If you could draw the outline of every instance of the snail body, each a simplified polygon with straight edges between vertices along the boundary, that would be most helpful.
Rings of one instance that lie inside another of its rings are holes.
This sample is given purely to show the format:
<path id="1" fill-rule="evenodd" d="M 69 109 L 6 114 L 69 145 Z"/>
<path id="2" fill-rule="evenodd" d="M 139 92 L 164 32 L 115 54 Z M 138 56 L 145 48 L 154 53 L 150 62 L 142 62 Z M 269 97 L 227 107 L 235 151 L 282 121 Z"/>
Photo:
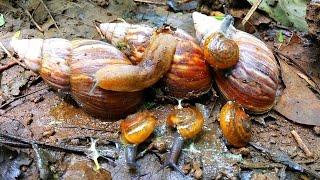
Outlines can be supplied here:
<path id="1" fill-rule="evenodd" d="M 272 52 L 262 41 L 247 33 L 236 29 L 231 24 L 226 31 L 228 38 L 236 42 L 239 48 L 239 60 L 232 68 L 227 70 L 217 69 L 214 70 L 214 77 L 220 91 L 227 100 L 234 100 L 248 110 L 254 113 L 263 113 L 269 111 L 275 104 L 277 91 L 279 82 L 279 67 L 274 57 Z M 212 34 L 219 31 L 222 22 L 217 20 L 213 17 L 206 16 L 200 13 L 194 12 L 193 17 L 197 37 L 201 44 L 203 45 Z"/>
<path id="2" fill-rule="evenodd" d="M 164 77 L 163 80 L 165 86 L 165 90 L 168 94 L 178 98 L 185 98 L 196 97 L 208 92 L 211 87 L 211 76 L 207 65 L 203 56 L 203 51 L 192 36 L 180 29 L 174 29 L 167 26 L 157 30 L 146 25 L 136 25 L 125 23 L 103 23 L 99 26 L 101 31 L 110 42 L 114 45 L 123 45 L 129 48 L 124 48 L 123 52 L 125 52 L 133 63 L 138 63 L 142 59 L 142 55 L 149 43 L 153 34 L 161 33 L 165 32 L 173 35 L 175 40 L 177 40 L 176 50 L 169 70 Z"/>
<path id="3" fill-rule="evenodd" d="M 168 34 L 157 34 L 151 42 L 150 46 L 145 51 L 146 55 L 141 63 L 145 65 L 133 65 L 130 61 L 121 51 L 109 44 L 101 41 L 91 40 L 77 40 L 71 41 L 59 38 L 47 39 L 32 39 L 12 40 L 8 49 L 16 53 L 26 64 L 33 71 L 39 73 L 43 80 L 55 89 L 70 93 L 80 106 L 93 116 L 101 117 L 105 119 L 114 119 L 123 117 L 135 111 L 143 99 L 143 89 L 155 84 L 170 68 L 171 60 L 175 51 L 175 40 L 168 43 L 167 39 L 173 38 Z M 113 72 L 119 72 L 123 67 L 127 67 L 130 72 L 117 77 L 116 76 L 106 77 L 101 71 L 108 73 L 109 68 Z M 131 78 L 136 77 L 147 76 L 150 80 L 146 83 L 143 78 L 137 79 Z M 133 70 L 137 69 L 143 71 L 144 75 Z M 134 83 L 127 81 L 135 79 Z M 112 88 L 108 88 L 111 84 Z"/>
<path id="4" fill-rule="evenodd" d="M 151 112 L 140 112 L 129 116 L 124 120 L 120 122 L 121 137 L 122 141 L 126 144 L 125 155 L 126 153 L 126 161 L 129 168 L 134 170 L 137 169 L 137 165 L 135 161 L 137 150 L 137 146 L 141 143 L 143 142 L 151 135 L 155 128 L 157 120 L 156 119 Z"/>
<path id="5" fill-rule="evenodd" d="M 203 127 L 204 122 L 204 118 L 200 111 L 198 110 L 194 107 L 188 107 L 186 108 L 179 108 L 172 111 L 169 115 L 167 119 L 167 122 L 168 126 L 173 127 L 177 129 L 177 133 L 174 135 L 174 139 L 172 145 L 167 161 L 163 167 L 161 168 L 170 167 L 171 167 L 178 171 L 183 175 L 185 174 L 177 167 L 177 162 L 182 148 L 185 140 L 188 139 L 193 138 L 201 132 Z"/>
<path id="6" fill-rule="evenodd" d="M 228 101 L 222 108 L 220 112 L 220 116 L 219 119 L 220 123 L 220 127 L 225 138 L 227 139 L 228 143 L 235 147 L 243 147 L 250 141 L 251 135 L 250 128 L 251 130 L 251 124 L 248 116 L 240 105 L 233 101 Z"/>

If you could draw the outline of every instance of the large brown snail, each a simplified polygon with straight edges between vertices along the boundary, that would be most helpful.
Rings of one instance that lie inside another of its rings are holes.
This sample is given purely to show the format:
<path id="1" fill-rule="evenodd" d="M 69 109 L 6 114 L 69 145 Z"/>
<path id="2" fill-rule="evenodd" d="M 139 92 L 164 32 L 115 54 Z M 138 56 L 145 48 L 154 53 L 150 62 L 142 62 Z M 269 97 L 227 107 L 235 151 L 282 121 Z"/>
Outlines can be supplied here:
<path id="1" fill-rule="evenodd" d="M 135 170 L 137 169 L 137 165 L 135 160 L 136 158 L 137 150 L 137 146 L 141 143 L 143 142 L 151 135 L 155 128 L 157 120 L 153 114 L 149 112 L 140 112 L 135 114 L 128 116 L 125 120 L 121 121 L 120 126 L 121 135 L 121 139 L 124 143 L 126 145 L 125 150 L 125 156 L 127 165 L 131 170 Z"/>
<path id="2" fill-rule="evenodd" d="M 199 96 L 208 92 L 211 87 L 211 76 L 203 55 L 203 51 L 197 43 L 194 38 L 181 29 L 175 29 L 169 26 L 166 26 L 157 30 L 146 25 L 139 25 L 124 23 L 101 23 L 99 27 L 104 36 L 114 45 L 119 47 L 124 52 L 127 54 L 131 61 L 137 63 L 141 61 L 143 53 L 150 42 L 150 38 L 153 33 L 162 32 L 164 31 L 173 35 L 174 39 L 178 41 L 175 54 L 172 60 L 172 64 L 170 69 L 163 79 L 165 89 L 168 94 L 181 99 Z"/>
<path id="3" fill-rule="evenodd" d="M 204 122 L 204 118 L 202 114 L 199 110 L 194 107 L 187 107 L 185 108 L 178 108 L 172 111 L 169 115 L 167 119 L 167 122 L 168 126 L 172 127 L 177 129 L 177 133 L 175 135 L 169 155 L 167 161 L 161 169 L 162 169 L 168 166 L 169 167 L 173 168 L 178 171 L 182 174 L 184 175 L 184 173 L 177 167 L 177 163 L 182 147 L 184 143 L 187 139 L 193 138 L 201 132 L 203 127 Z"/>
<path id="4" fill-rule="evenodd" d="M 230 144 L 235 147 L 243 147 L 250 141 L 251 135 L 251 123 L 249 117 L 245 112 L 243 108 L 237 103 L 233 101 L 228 101 L 222 108 L 220 112 L 219 120 L 220 122 L 220 127 L 225 138 L 228 142 Z"/>
<path id="5" fill-rule="evenodd" d="M 176 41 L 170 33 L 158 33 L 151 37 L 151 41 L 145 51 L 139 64 L 133 65 L 123 53 L 116 48 L 109 44 L 101 41 L 91 40 L 77 40 L 71 41 L 57 38 L 53 39 L 33 39 L 11 40 L 11 42 L 6 44 L 8 49 L 16 53 L 33 72 L 38 72 L 47 83 L 56 89 L 71 93 L 74 98 L 86 111 L 95 116 L 106 118 L 118 118 L 123 117 L 135 111 L 137 107 L 141 102 L 143 98 L 143 94 L 142 90 L 154 84 L 169 70 L 176 46 Z"/>
<path id="6" fill-rule="evenodd" d="M 226 98 L 228 100 L 234 100 L 248 110 L 255 113 L 263 113 L 270 110 L 274 106 L 276 99 L 276 93 L 278 88 L 279 78 L 279 67 L 275 59 L 271 50 L 261 41 L 255 37 L 245 32 L 235 29 L 230 23 L 224 33 L 229 39 L 234 41 L 239 48 L 239 61 L 230 69 L 225 70 L 217 69 L 214 70 L 214 77 L 218 87 L 221 92 Z M 221 25 L 227 24 L 229 23 L 225 23 L 230 17 L 226 15 L 226 20 L 221 22 L 213 17 L 210 17 L 194 11 L 193 18 L 197 37 L 202 46 L 206 46 L 211 42 L 210 38 L 226 38 L 213 35 L 220 31 Z M 234 49 L 230 48 L 229 50 L 231 55 L 237 55 L 233 53 Z M 222 56 L 227 53 L 223 52 Z M 228 44 L 232 46 L 232 42 Z M 207 47 L 210 51 L 210 46 Z"/>

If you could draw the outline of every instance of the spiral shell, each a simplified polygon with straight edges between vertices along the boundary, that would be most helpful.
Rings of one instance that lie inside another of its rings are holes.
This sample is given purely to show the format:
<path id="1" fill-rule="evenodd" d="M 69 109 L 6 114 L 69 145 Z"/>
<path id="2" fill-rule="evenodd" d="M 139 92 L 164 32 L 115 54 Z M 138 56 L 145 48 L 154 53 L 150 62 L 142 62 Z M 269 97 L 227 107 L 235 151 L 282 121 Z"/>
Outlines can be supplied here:
<path id="1" fill-rule="evenodd" d="M 123 43 L 127 46 L 129 46 L 129 59 L 135 63 L 141 59 L 141 55 L 150 42 L 150 37 L 155 33 L 171 33 L 178 41 L 176 48 L 176 52 L 172 61 L 171 68 L 163 79 L 165 85 L 165 89 L 168 94 L 180 98 L 188 98 L 201 95 L 207 92 L 211 87 L 211 76 L 207 65 L 203 56 L 203 52 L 192 36 L 180 29 L 173 30 L 167 27 L 156 30 L 146 25 L 135 25 L 124 23 L 104 23 L 100 25 L 101 31 L 112 44 L 117 45 Z"/>
<path id="2" fill-rule="evenodd" d="M 251 124 L 248 116 L 240 105 L 233 101 L 228 101 L 222 108 L 220 112 L 220 116 L 219 119 L 220 123 L 220 127 L 224 136 L 227 140 L 229 144 L 233 145 L 235 147 L 243 147 L 250 141 L 251 135 Z"/>
<path id="3" fill-rule="evenodd" d="M 276 97 L 279 81 L 279 67 L 275 59 L 271 50 L 261 41 L 252 35 L 236 29 L 231 25 L 227 32 L 230 38 L 238 44 L 239 48 L 239 62 L 230 70 L 215 70 L 214 77 L 219 89 L 227 100 L 233 100 L 242 105 L 246 109 L 255 113 L 263 113 L 270 110 L 275 105 Z M 197 38 L 203 43 L 205 38 L 217 31 L 221 23 L 213 17 L 209 17 L 205 15 L 195 12 L 193 15 L 194 22 L 196 30 Z"/>
<path id="4" fill-rule="evenodd" d="M 201 112 L 194 107 L 188 107 L 186 108 L 176 109 L 172 112 L 169 115 L 167 119 L 167 124 L 172 127 L 176 127 L 180 135 L 185 139 L 193 138 L 194 137 L 199 133 L 200 133 L 203 127 L 204 122 L 204 118 Z"/>
<path id="5" fill-rule="evenodd" d="M 128 116 L 125 120 L 121 121 L 120 126 L 121 133 L 122 139 L 128 143 L 133 144 L 139 144 L 143 142 L 151 135 L 155 128 L 157 120 L 153 114 L 145 111 L 146 112 L 141 112 Z"/>
<path id="6" fill-rule="evenodd" d="M 81 107 L 92 115 L 97 117 L 101 117 L 104 119 L 113 119 L 123 117 L 135 111 L 138 105 L 142 102 L 143 96 L 143 91 L 131 92 L 115 92 L 102 89 L 98 87 L 95 90 L 93 94 L 88 94 L 93 85 L 94 77 L 96 71 L 105 66 L 116 64 L 132 64 L 125 56 L 125 55 L 116 48 L 104 42 L 92 40 L 81 40 L 69 41 L 64 39 L 54 38 L 45 40 L 39 39 L 31 39 L 15 40 L 11 42 L 12 49 L 18 54 L 19 58 L 24 60 L 28 67 L 34 71 L 39 72 L 42 78 L 51 86 L 58 90 L 62 90 L 67 92 L 71 91 L 71 94 Z"/>

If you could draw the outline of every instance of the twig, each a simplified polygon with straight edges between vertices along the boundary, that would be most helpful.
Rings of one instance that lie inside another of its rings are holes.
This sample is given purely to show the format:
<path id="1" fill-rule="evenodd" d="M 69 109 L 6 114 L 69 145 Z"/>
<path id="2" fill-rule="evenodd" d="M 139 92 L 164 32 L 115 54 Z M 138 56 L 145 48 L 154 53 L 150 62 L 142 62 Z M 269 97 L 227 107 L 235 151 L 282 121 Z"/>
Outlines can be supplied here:
<path id="1" fill-rule="evenodd" d="M 256 149 L 260 151 L 269 157 L 272 161 L 280 163 L 285 165 L 291 169 L 296 171 L 306 173 L 316 178 L 316 179 L 320 179 L 320 174 L 315 171 L 308 168 L 299 164 L 293 160 L 286 154 L 281 151 L 277 150 L 276 151 L 270 150 L 266 148 L 252 142 L 249 142 L 250 145 Z"/>
<path id="2" fill-rule="evenodd" d="M 285 165 L 278 163 L 270 163 L 256 162 L 252 162 L 245 160 L 240 163 L 240 167 L 242 168 L 251 169 L 269 169 L 280 168 L 285 167 Z"/>
<path id="3" fill-rule="evenodd" d="M 313 154 L 308 148 L 299 135 L 295 130 L 292 130 L 291 133 L 297 142 L 299 147 L 303 150 L 308 157 L 312 157 L 313 155 Z"/>
<path id="4" fill-rule="evenodd" d="M 13 61 L 14 62 L 9 62 L 9 63 L 0 67 L 0 73 L 2 73 L 6 70 L 17 64 L 17 62 Z"/>
<path id="5" fill-rule="evenodd" d="M 44 32 L 44 31 L 38 24 L 34 19 L 30 13 L 26 8 L 25 10 L 24 10 L 26 14 L 30 17 L 30 19 L 40 32 Z"/>
<path id="6" fill-rule="evenodd" d="M 157 1 L 153 0 L 134 0 L 134 2 L 139 2 L 151 4 L 164 5 L 166 5 L 166 1 L 162 1 L 156 0 Z"/>
<path id="7" fill-rule="evenodd" d="M 256 0 L 254 4 L 253 4 L 251 8 L 246 15 L 242 21 L 241 24 L 244 26 L 246 23 L 250 18 L 255 11 L 261 3 L 263 0 Z"/>
<path id="8" fill-rule="evenodd" d="M 30 95 L 40 91 L 43 90 L 48 89 L 48 87 L 44 87 L 39 89 L 26 94 L 16 97 L 13 99 L 1 105 L 0 108 L 1 109 L 4 107 L 17 100 Z"/>
<path id="9" fill-rule="evenodd" d="M 59 28 L 51 13 L 47 6 L 46 5 L 43 1 L 44 0 L 39 0 L 42 4 L 48 13 L 53 22 L 55 26 L 59 32 L 61 35 L 62 33 Z"/>
<path id="10" fill-rule="evenodd" d="M 43 142 L 25 138 L 20 137 L 6 133 L 0 132 L 0 137 L 6 138 L 22 142 L 30 145 L 31 148 L 32 144 L 36 144 L 45 147 L 47 147 L 59 150 L 67 151 L 73 153 L 88 154 L 88 148 L 84 147 L 68 146 L 58 145 L 48 144 Z M 115 157 L 117 154 L 115 153 L 111 155 L 108 155 L 104 153 L 103 157 L 102 155 L 101 157 L 108 160 L 114 161 Z M 105 150 L 97 149 L 100 153 L 102 152 L 106 152 Z"/>
<path id="11" fill-rule="evenodd" d="M 10 53 L 2 43 L 3 42 L 0 42 L 0 46 L 4 51 L 10 58 L 12 60 L 18 64 L 26 69 L 28 68 L 23 64 Z"/>
<path id="12" fill-rule="evenodd" d="M 80 126 L 75 126 L 70 125 L 66 126 L 54 126 L 57 128 L 72 128 L 84 130 L 90 130 L 99 131 L 106 132 L 110 132 L 114 133 L 115 131 L 103 129 L 99 129 L 90 127 Z M 118 132 L 117 130 L 116 132 Z"/>

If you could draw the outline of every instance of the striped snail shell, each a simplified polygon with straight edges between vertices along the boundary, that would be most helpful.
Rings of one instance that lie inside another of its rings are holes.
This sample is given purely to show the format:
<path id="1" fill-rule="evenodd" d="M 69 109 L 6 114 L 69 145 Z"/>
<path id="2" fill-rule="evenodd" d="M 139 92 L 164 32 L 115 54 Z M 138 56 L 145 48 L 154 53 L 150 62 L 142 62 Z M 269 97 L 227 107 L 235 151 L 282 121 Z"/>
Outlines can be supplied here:
<path id="1" fill-rule="evenodd" d="M 263 113 L 268 111 L 275 105 L 276 99 L 276 94 L 279 83 L 279 67 L 271 50 L 259 39 L 245 32 L 235 29 L 231 24 L 227 31 L 229 38 L 235 41 L 239 48 L 239 61 L 233 68 L 226 70 L 222 70 L 216 69 L 214 72 L 214 77 L 218 87 L 221 92 L 227 100 L 234 100 L 245 108 L 254 113 Z M 206 38 L 219 29 L 221 22 L 213 17 L 210 17 L 194 11 L 193 18 L 198 40 L 204 43 Z"/>

